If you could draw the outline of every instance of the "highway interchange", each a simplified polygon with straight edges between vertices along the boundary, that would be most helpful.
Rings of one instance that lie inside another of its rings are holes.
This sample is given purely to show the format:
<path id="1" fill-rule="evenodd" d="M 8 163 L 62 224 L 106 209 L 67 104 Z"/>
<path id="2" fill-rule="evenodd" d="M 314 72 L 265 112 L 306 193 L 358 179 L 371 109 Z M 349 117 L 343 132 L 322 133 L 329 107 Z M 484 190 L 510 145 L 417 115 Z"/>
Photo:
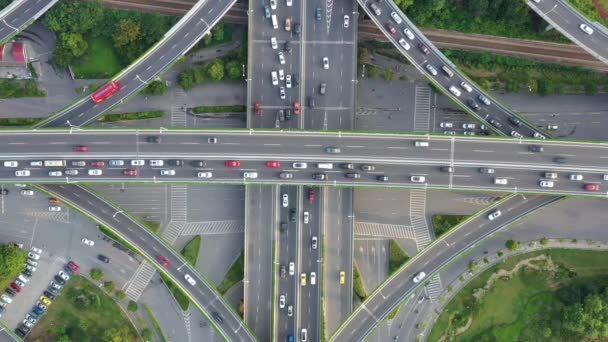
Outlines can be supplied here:
<path id="1" fill-rule="evenodd" d="M 97 181 L 160 182 L 200 182 L 197 172 L 213 172 L 212 182 L 277 184 L 272 187 L 259 187 L 260 191 L 272 190 L 264 197 L 277 198 L 278 194 L 287 193 L 296 201 L 297 217 L 302 217 L 304 211 L 312 212 L 309 230 L 304 230 L 300 219 L 284 236 L 289 241 L 279 245 L 298 246 L 290 251 L 279 249 L 279 263 L 297 258 L 296 280 L 278 285 L 278 291 L 299 303 L 295 321 L 279 316 L 278 335 L 308 327 L 309 340 L 319 340 L 320 287 L 325 283 L 320 271 L 322 246 L 310 253 L 310 237 L 329 234 L 324 228 L 336 224 L 345 232 L 352 228 L 352 221 L 343 215 L 325 215 L 335 212 L 352 213 L 352 192 L 328 190 L 317 185 L 424 187 L 428 189 L 464 189 L 606 196 L 607 192 L 603 177 L 608 168 L 602 155 L 604 148 L 601 144 L 531 140 L 475 139 L 447 137 L 347 134 L 256 132 L 172 132 L 168 131 L 104 132 L 74 130 L 67 134 L 63 131 L 7 132 L 0 134 L 0 143 L 8 147 L 0 156 L 3 160 L 17 160 L 33 174 L 27 181 L 32 183 Z M 284 127 L 291 128 L 320 129 L 352 129 L 355 81 L 356 21 L 358 14 L 354 6 L 338 6 L 322 8 L 322 21 L 311 25 L 317 5 L 312 2 L 287 8 L 282 1 L 279 5 L 279 42 L 292 39 L 292 54 L 286 55 L 289 69 L 300 81 L 300 87 L 289 89 L 287 101 L 280 101 L 276 87 L 270 86 L 269 70 L 278 68 L 278 60 L 268 38 L 269 30 L 258 30 L 259 41 L 251 41 L 250 47 L 260 44 L 252 63 L 261 69 L 248 68 L 248 81 L 252 90 L 248 97 L 251 127 L 277 128 L 276 109 L 290 109 L 292 101 L 299 101 L 302 113 Z M 85 125 L 134 94 L 193 46 L 235 2 L 226 1 L 201 1 L 163 42 L 116 78 L 123 84 L 122 91 L 97 106 L 86 98 L 45 122 L 40 126 L 57 127 Z M 92 160 L 127 159 L 170 159 L 207 160 L 206 167 L 196 169 L 188 165 L 177 169 L 174 177 L 160 177 L 159 168 L 133 167 L 139 171 L 138 177 L 124 178 L 121 168 L 104 168 L 103 177 L 82 174 L 91 167 L 78 168 L 81 174 L 70 178 L 49 178 L 47 168 L 28 167 L 27 161 L 43 159 Z M 431 52 L 427 57 L 410 41 L 411 48 L 406 52 L 387 30 L 386 22 L 396 27 L 401 38 L 403 25 L 396 25 L 388 14 L 397 7 L 390 1 L 381 3 L 382 15 L 372 18 L 403 54 L 414 62 L 422 73 L 427 73 L 424 66 L 430 62 L 439 72 L 434 79 L 444 89 L 463 80 L 473 87 L 470 96 L 476 98 L 482 92 L 455 69 L 447 59 L 423 37 L 412 24 L 407 25 Z M 191 292 L 199 307 L 221 313 L 226 322 L 216 325 L 227 340 L 254 340 L 253 335 L 243 327 L 236 315 L 200 277 L 195 275 L 204 289 Z M 391 280 L 393 300 L 365 306 L 380 314 L 359 318 L 362 310 L 357 310 L 335 336 L 335 340 L 363 339 L 375 324 L 375 319 L 387 313 L 409 293 L 410 289 L 397 286 Z M 88 213 L 96 213 L 110 226 L 108 203 L 82 188 L 59 185 L 43 186 Z M 526 137 L 533 137 L 538 130 L 524 122 L 521 128 L 508 120 L 514 113 L 488 96 L 493 103 L 478 112 L 480 120 L 498 120 L 501 134 L 511 135 L 514 130 Z M 348 179 L 338 163 L 373 163 L 378 169 L 369 173 L 358 171 L 361 179 Z M 501 219 L 508 222 L 528 212 L 532 201 L 534 208 L 551 202 L 553 198 L 533 197 L 521 210 Z M 294 39 L 293 33 L 285 33 L 283 17 L 290 15 L 302 23 L 302 35 Z M 560 172 L 554 189 L 540 189 L 537 184 L 547 170 Z M 323 171 L 314 169 L 316 162 L 333 162 L 335 168 L 327 172 L 328 181 L 313 181 L 311 175 Z M 283 170 L 294 174 L 293 180 L 279 180 L 277 171 L 264 166 L 267 160 L 281 160 Z M 156 245 L 142 245 L 141 251 L 166 250 L 173 266 L 182 260 L 158 240 Z M 316 286 L 299 287 L 299 274 L 315 270 L 319 280 Z M 286 187 L 278 184 L 312 184 L 317 191 L 317 201 L 305 201 L 304 186 Z M 250 11 L 250 27 L 270 25 L 270 20 L 262 18 L 263 8 L 258 6 L 257 16 Z M 126 215 L 123 221 L 113 224 L 114 229 L 143 229 Z M 277 231 L 276 223 L 290 220 L 287 209 L 269 215 L 275 222 L 270 232 Z M 16 182 L 13 169 L 2 168 L 0 178 L 4 182 Z M 350 315 L 352 302 L 341 300 L 330 306 L 344 305 L 337 314 Z M 414 271 L 411 263 L 399 275 L 403 277 L 400 283 L 412 285 L 408 280 Z M 226 159 L 239 159 L 243 164 L 233 171 L 223 165 Z M 341 269 L 352 269 L 352 255 L 341 255 Z M 92 146 L 91 152 L 85 154 L 73 152 L 73 147 L 85 143 Z M 262 103 L 262 115 L 256 118 L 253 108 L 258 98 L 269 100 Z M 581 189 L 584 183 L 599 184 L 601 191 L 591 193 Z M 457 74 L 452 78 L 446 77 L 439 68 L 447 64 Z M 308 170 L 293 169 L 290 164 L 297 161 L 309 162 Z M 161 144 L 149 144 L 145 138 L 150 135 L 162 135 Z M 342 149 L 340 154 L 332 155 L 325 152 L 327 146 L 336 146 Z M 568 180 L 569 173 L 582 173 L 584 182 Z M 585 46 L 601 52 L 607 45 L 598 44 L 593 48 L 595 37 Z M 188 288 L 179 270 L 171 270 L 172 276 Z M 258 179 L 243 179 L 243 172 L 258 171 Z M 320 82 L 327 82 L 328 97 L 319 95 Z M 494 177 L 508 178 L 508 185 L 493 185 Z M 529 152 L 529 146 L 541 144 L 545 149 L 540 153 Z M 443 262 L 460 253 L 466 246 L 447 257 L 436 257 L 435 262 Z M 320 60 L 328 56 L 331 67 L 324 71 Z M 480 168 L 494 168 L 497 174 L 480 174 Z M 218 145 L 209 145 L 206 139 L 212 136 L 219 138 Z M 430 142 L 429 148 L 414 147 L 416 141 Z M 350 27 L 340 25 L 345 14 L 350 16 Z M 425 176 L 423 183 L 412 183 L 411 176 Z M 308 108 L 308 97 L 316 98 L 315 108 Z M 442 166 L 454 167 L 453 173 L 439 171 Z M 352 292 L 347 291 L 336 298 L 352 298 Z M 389 176 L 388 182 L 377 182 L 379 175 Z M 555 163 L 555 157 L 565 157 L 565 163 Z M 424 264 L 430 273 L 439 268 Z M 467 92 L 459 98 L 464 108 Z M 345 289 L 352 290 L 349 274 Z M 257 288 L 269 286 L 269 278 Z M 368 4 L 360 0 L 362 6 L 369 12 Z M 84 205 L 80 196 L 90 198 Z M 333 239 L 346 238 L 338 233 Z M 265 305 L 279 301 L 276 297 Z M 352 236 L 341 243 L 352 242 Z M 407 24 L 407 18 L 397 10 Z"/>

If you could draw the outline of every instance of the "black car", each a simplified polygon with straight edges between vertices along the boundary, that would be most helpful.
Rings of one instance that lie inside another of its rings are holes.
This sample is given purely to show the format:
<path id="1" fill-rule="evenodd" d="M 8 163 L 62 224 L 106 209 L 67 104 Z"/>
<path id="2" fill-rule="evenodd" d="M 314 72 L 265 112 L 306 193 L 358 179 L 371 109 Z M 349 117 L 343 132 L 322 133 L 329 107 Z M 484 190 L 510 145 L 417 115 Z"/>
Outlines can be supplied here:
<path id="1" fill-rule="evenodd" d="M 182 160 L 176 160 L 172 159 L 167 161 L 168 165 L 176 167 L 182 166 L 184 165 L 184 161 Z"/>
<path id="2" fill-rule="evenodd" d="M 11 288 L 6 288 L 5 291 L 10 297 L 14 297 L 17 294 L 15 290 Z"/>
<path id="3" fill-rule="evenodd" d="M 292 50 L 291 48 L 291 44 L 290 41 L 286 41 L 284 45 L 284 48 L 285 52 L 290 54 Z"/>
<path id="4" fill-rule="evenodd" d="M 110 259 L 107 257 L 103 255 L 99 254 L 98 257 L 99 260 L 105 263 L 110 263 Z"/>
<path id="5" fill-rule="evenodd" d="M 297 75 L 292 75 L 292 83 L 293 87 L 297 87 L 299 84 L 298 80 Z"/>
<path id="6" fill-rule="evenodd" d="M 554 162 L 557 163 L 563 164 L 567 162 L 567 158 L 565 157 L 560 157 L 558 156 L 553 159 Z"/>
<path id="7" fill-rule="evenodd" d="M 327 180 L 327 175 L 324 173 L 314 173 L 312 176 L 313 179 L 316 180 Z"/>
<path id="8" fill-rule="evenodd" d="M 292 110 L 290 109 L 286 109 L 285 112 L 285 120 L 291 120 L 292 118 Z"/>
<path id="9" fill-rule="evenodd" d="M 301 27 L 300 23 L 295 23 L 294 28 L 294 32 L 299 35 L 301 32 Z"/>
<path id="10" fill-rule="evenodd" d="M 15 329 L 15 334 L 21 338 L 25 337 L 26 333 L 20 328 L 16 328 L 18 329 Z"/>
<path id="11" fill-rule="evenodd" d="M 7 195 L 9 192 L 9 190 L 7 189 L 2 189 L 1 191 L 0 189 L 0 194 L 3 195 Z"/>
<path id="12" fill-rule="evenodd" d="M 201 160 L 195 160 L 190 162 L 190 164 L 194 167 L 204 167 L 206 166 L 206 162 Z"/>
<path id="13" fill-rule="evenodd" d="M 527 147 L 530 152 L 543 152 L 544 150 L 543 146 L 539 145 L 531 145 Z"/>
<path id="14" fill-rule="evenodd" d="M 3 313 L 5 311 L 5 307 L 1 306 L 0 307 L 0 313 Z"/>
<path id="15" fill-rule="evenodd" d="M 518 127 L 522 126 L 522 122 L 517 118 L 513 116 L 510 116 L 508 119 L 512 124 Z"/>
<path id="16" fill-rule="evenodd" d="M 350 172 L 352 173 L 346 173 L 345 176 L 347 178 L 355 179 L 359 179 L 361 176 L 360 174 L 355 172 Z"/>
<path id="17" fill-rule="evenodd" d="M 31 328 L 26 326 L 27 325 L 22 324 L 19 328 L 20 329 L 27 333 L 28 332 L 32 329 Z"/>
<path id="18" fill-rule="evenodd" d="M 297 219 L 297 213 L 295 208 L 291 208 L 290 211 L 290 221 L 293 223 L 295 223 Z"/>
<path id="19" fill-rule="evenodd" d="M 440 169 L 441 173 L 442 172 L 452 173 L 453 171 L 453 167 L 449 166 L 441 166 Z"/>
<path id="20" fill-rule="evenodd" d="M 212 312 L 212 316 L 214 320 L 218 323 L 223 323 L 223 319 L 219 313 L 217 312 Z"/>
<path id="21" fill-rule="evenodd" d="M 65 286 L 66 281 L 62 278 L 57 275 L 55 275 L 54 278 L 55 281 L 59 284 L 63 286 L 64 284 Z"/>
<path id="22" fill-rule="evenodd" d="M 469 98 L 469 99 L 466 100 L 468 106 L 472 108 L 473 110 L 477 111 L 481 108 L 480 107 L 474 100 Z"/>
<path id="23" fill-rule="evenodd" d="M 32 272 L 26 269 L 27 270 L 25 270 L 21 273 L 23 274 L 28 277 L 28 278 L 32 276 Z"/>
<path id="24" fill-rule="evenodd" d="M 389 180 L 388 176 L 382 175 L 380 175 L 376 177 L 377 180 L 383 182 L 387 182 Z"/>
<path id="25" fill-rule="evenodd" d="M 159 143 L 161 142 L 161 138 L 157 136 L 148 136 L 146 139 L 147 142 L 150 143 Z"/>
<path id="26" fill-rule="evenodd" d="M 430 52 L 426 46 L 424 44 L 420 43 L 418 45 L 419 50 L 425 54 L 426 55 L 428 55 Z"/>
<path id="27" fill-rule="evenodd" d="M 50 299 L 53 300 L 55 299 L 56 295 L 48 291 L 44 291 L 43 294 Z M 53 289 L 53 290 L 57 291 L 54 289 Z"/>
<path id="28" fill-rule="evenodd" d="M 73 271 L 66 263 L 63 268 L 64 272 L 70 276 L 72 276 L 74 272 Z"/>
<path id="29" fill-rule="evenodd" d="M 284 232 L 287 231 L 287 223 L 283 222 L 281 222 L 280 225 L 280 232 Z"/>
<path id="30" fill-rule="evenodd" d="M 375 171 L 375 166 L 373 165 L 367 164 L 363 164 L 365 165 L 361 165 L 360 168 L 362 171 L 369 172 Z"/>
<path id="31" fill-rule="evenodd" d="M 341 163 L 339 166 L 340 168 L 350 170 L 354 169 L 354 164 L 352 163 Z"/>

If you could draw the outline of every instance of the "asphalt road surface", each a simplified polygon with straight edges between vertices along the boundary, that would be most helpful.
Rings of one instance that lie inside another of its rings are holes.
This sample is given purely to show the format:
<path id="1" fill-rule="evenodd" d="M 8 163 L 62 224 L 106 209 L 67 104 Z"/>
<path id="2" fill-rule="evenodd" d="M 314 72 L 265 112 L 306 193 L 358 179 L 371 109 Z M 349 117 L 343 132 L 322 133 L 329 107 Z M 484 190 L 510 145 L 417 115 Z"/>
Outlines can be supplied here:
<path id="1" fill-rule="evenodd" d="M 44 185 L 43 188 L 64 202 L 78 208 L 90 216 L 94 217 L 103 224 L 114 229 L 126 240 L 143 252 L 148 259 L 155 260 L 160 254 L 167 259 L 169 265 L 164 269 L 172 279 L 178 285 L 194 299 L 196 305 L 209 319 L 220 333 L 229 341 L 252 341 L 256 339 L 244 325 L 239 316 L 221 297 L 213 285 L 205 281 L 191 265 L 187 264 L 183 258 L 150 231 L 126 215 L 118 208 L 88 190 L 78 186 L 68 185 Z M 192 286 L 184 278 L 187 273 L 197 282 Z M 210 318 L 213 315 L 219 315 L 222 321 Z M 160 265 L 154 262 L 160 270 Z"/>
<path id="2" fill-rule="evenodd" d="M 24 0 L 11 10 L 4 16 L 0 18 L 0 42 L 4 42 L 25 28 L 29 24 L 33 22 L 55 4 L 59 0 Z"/>
<path id="3" fill-rule="evenodd" d="M 561 0 L 543 0 L 537 3 L 529 0 L 527 4 L 542 17 L 563 34 L 575 43 L 603 62 L 608 64 L 608 31 L 603 31 L 598 27 L 594 26 L 591 21 L 578 12 L 565 1 Z M 580 27 L 582 23 L 593 29 L 592 35 L 584 32 Z"/>
<path id="4" fill-rule="evenodd" d="M 531 212 L 539 208 L 559 200 L 559 197 L 530 196 L 527 197 L 516 195 L 492 207 L 482 214 L 474 218 L 456 231 L 452 231 L 425 249 L 408 263 L 406 267 L 397 272 L 369 296 L 332 337 L 329 341 L 361 341 L 369 334 L 376 325 L 380 322 L 398 305 L 436 272 L 467 249 L 486 237 Z M 416 284 L 411 280 L 421 272 L 426 272 L 426 279 Z M 499 209 L 503 215 L 493 220 L 488 220 L 487 215 Z"/>

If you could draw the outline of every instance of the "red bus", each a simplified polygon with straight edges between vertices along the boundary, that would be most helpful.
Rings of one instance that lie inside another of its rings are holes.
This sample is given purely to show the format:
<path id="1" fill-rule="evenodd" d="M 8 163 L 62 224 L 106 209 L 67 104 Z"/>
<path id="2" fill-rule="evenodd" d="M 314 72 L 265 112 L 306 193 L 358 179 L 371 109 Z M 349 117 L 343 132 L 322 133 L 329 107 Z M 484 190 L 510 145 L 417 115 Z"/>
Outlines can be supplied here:
<path id="1" fill-rule="evenodd" d="M 109 97 L 119 90 L 121 86 L 117 81 L 110 81 L 109 83 L 98 89 L 98 90 L 91 94 L 91 99 L 92 99 L 94 103 L 98 103 Z"/>

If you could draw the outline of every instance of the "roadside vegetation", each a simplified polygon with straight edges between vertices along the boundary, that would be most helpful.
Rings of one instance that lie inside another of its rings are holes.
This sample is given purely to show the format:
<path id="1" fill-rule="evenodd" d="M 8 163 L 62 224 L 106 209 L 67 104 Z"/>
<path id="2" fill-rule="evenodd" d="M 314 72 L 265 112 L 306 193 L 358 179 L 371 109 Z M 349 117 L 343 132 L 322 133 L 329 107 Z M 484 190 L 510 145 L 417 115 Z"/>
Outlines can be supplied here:
<path id="1" fill-rule="evenodd" d="M 405 263 L 409 260 L 409 257 L 396 241 L 390 238 L 389 243 L 389 269 L 388 276 L 392 275 L 396 271 Z"/>
<path id="2" fill-rule="evenodd" d="M 190 302 L 189 298 L 186 295 L 170 278 L 161 273 L 160 275 L 162 280 L 167 286 L 180 306 L 183 311 L 187 310 Z M 196 266 L 196 262 L 200 248 L 201 240 L 201 236 L 196 236 L 185 245 L 181 252 L 181 254 L 192 266 Z"/>
<path id="3" fill-rule="evenodd" d="M 36 81 L 32 80 L 21 81 L 21 80 L 5 80 L 0 80 L 0 98 L 10 98 L 33 97 L 43 97 L 47 96 L 47 92 L 45 90 L 39 89 Z"/>
<path id="4" fill-rule="evenodd" d="M 140 92 L 144 95 L 160 96 L 165 94 L 168 89 L 168 86 L 166 82 L 161 80 L 155 80 L 151 82 Z"/>
<path id="5" fill-rule="evenodd" d="M 26 260 L 26 252 L 14 244 L 12 243 L 0 244 L 0 286 L 4 285 L 8 286 L 10 282 L 14 280 L 19 273 L 24 269 L 24 264 Z"/>
<path id="6" fill-rule="evenodd" d="M 466 74 L 482 87 L 487 90 L 507 92 L 518 92 L 522 91 L 536 93 L 542 96 L 553 94 L 561 95 L 565 93 L 583 93 L 591 96 L 602 90 L 608 92 L 608 78 L 602 73 L 578 67 L 538 62 L 527 59 L 484 53 L 456 50 L 442 49 L 443 53 Z"/>
<path id="7" fill-rule="evenodd" d="M 604 339 L 608 338 L 608 265 L 605 261 L 608 257 L 608 251 L 596 251 L 557 249 L 550 249 L 516 256 L 490 268 L 475 278 L 456 295 L 446 307 L 433 328 L 428 341 L 448 340 L 455 341 L 575 341 Z"/>
<path id="8" fill-rule="evenodd" d="M 565 0 L 580 12 L 586 17 L 593 21 L 601 23 L 604 27 L 608 27 L 608 0 Z"/>
<path id="9" fill-rule="evenodd" d="M 367 297 L 367 292 L 363 283 L 360 273 L 356 264 L 357 263 L 353 261 L 353 290 L 360 300 L 364 301 Z"/>
<path id="10" fill-rule="evenodd" d="M 164 116 L 165 112 L 163 111 L 146 111 L 142 112 L 119 113 L 113 114 L 105 114 L 96 121 L 103 122 L 112 122 L 130 120 L 137 120 L 157 118 Z M 155 231 L 159 228 L 156 226 L 156 230 L 152 229 L 151 230 Z"/>
<path id="11" fill-rule="evenodd" d="M 452 228 L 469 217 L 468 215 L 433 215 L 432 219 L 432 223 L 434 232 L 436 238 L 438 238 L 442 235 L 447 232 Z"/>
<path id="12" fill-rule="evenodd" d="M 58 342 L 77 341 L 85 342 L 90 341 L 112 342 L 119 341 L 142 341 L 129 320 L 116 303 L 98 287 L 79 275 L 73 275 L 62 291 L 62 295 L 57 297 L 47 311 L 34 327 L 28 337 L 27 341 L 54 341 Z"/>
<path id="13" fill-rule="evenodd" d="M 244 279 L 244 250 L 242 250 L 240 255 L 228 270 L 224 278 L 217 288 L 222 295 L 226 293 L 232 286 Z"/>
<path id="14" fill-rule="evenodd" d="M 0 118 L 0 126 L 30 126 L 35 124 L 43 120 L 45 118 L 31 118 L 29 117 L 25 118 L 21 117 L 23 118 Z"/>
<path id="15" fill-rule="evenodd" d="M 246 112 L 246 106 L 240 105 L 224 105 L 222 106 L 198 106 L 193 108 L 193 112 L 197 114 L 204 113 L 223 113 L 242 112 Z"/>

